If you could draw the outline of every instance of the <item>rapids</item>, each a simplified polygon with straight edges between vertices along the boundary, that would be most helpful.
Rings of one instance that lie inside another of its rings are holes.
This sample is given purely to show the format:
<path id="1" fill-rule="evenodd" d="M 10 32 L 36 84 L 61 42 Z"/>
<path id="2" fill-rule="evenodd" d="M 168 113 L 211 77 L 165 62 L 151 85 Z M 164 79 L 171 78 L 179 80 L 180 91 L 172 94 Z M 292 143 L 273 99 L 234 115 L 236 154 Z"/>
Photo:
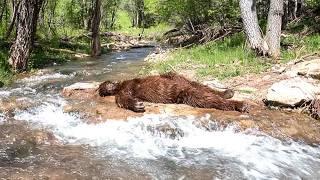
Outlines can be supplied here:
<path id="1" fill-rule="evenodd" d="M 111 120 L 97 124 L 88 124 L 77 113 L 64 113 L 63 106 L 68 102 L 60 94 L 62 88 L 75 82 L 91 80 L 100 81 L 107 79 L 113 80 L 134 77 L 144 64 L 142 60 L 153 49 L 133 49 L 133 50 L 105 55 L 98 59 L 89 59 L 85 61 L 73 61 L 61 66 L 57 66 L 45 69 L 37 74 L 18 80 L 12 87 L 0 89 L 0 99 L 9 101 L 13 99 L 26 102 L 26 106 L 14 109 L 13 112 L 0 112 L 0 177 L 14 179 L 19 177 L 40 179 L 44 177 L 66 179 L 210 179 L 320 179 L 320 148 L 291 140 L 280 140 L 269 136 L 254 129 L 241 132 L 236 125 L 231 124 L 226 127 L 210 120 L 214 118 L 205 114 L 201 119 L 193 116 L 174 116 L 166 114 L 146 114 L 141 117 L 130 118 L 126 121 L 122 120 Z M 34 137 L 37 131 L 47 134 L 48 138 L 42 143 L 29 143 L 28 136 Z M 199 124 L 204 121 L 209 121 L 209 128 L 204 128 Z M 53 138 L 55 142 L 51 144 Z M 14 140 L 10 140 L 13 136 Z"/>

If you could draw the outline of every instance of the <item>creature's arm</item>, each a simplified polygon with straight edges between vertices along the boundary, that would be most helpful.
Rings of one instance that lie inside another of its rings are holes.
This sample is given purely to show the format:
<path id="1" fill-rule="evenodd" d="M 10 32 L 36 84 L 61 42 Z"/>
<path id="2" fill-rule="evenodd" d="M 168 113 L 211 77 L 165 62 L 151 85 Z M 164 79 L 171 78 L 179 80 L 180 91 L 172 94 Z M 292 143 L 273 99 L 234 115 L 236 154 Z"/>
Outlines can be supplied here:
<path id="1" fill-rule="evenodd" d="M 139 102 L 138 99 L 133 96 L 131 91 L 129 90 L 121 90 L 116 96 L 116 102 L 119 107 L 131 110 L 135 112 L 145 112 L 145 108 L 142 102 Z"/>

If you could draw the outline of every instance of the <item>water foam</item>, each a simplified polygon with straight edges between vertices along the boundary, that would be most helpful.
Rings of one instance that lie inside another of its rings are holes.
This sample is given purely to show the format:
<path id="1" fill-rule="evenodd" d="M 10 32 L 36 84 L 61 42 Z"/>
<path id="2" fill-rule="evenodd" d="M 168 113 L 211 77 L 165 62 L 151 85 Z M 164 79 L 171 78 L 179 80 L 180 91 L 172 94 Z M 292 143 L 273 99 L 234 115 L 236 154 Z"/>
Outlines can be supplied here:
<path id="1" fill-rule="evenodd" d="M 9 91 L 0 91 L 0 98 L 6 97 L 10 96 L 11 92 Z"/>
<path id="2" fill-rule="evenodd" d="M 36 85 L 43 82 L 51 80 L 60 79 L 65 79 L 74 77 L 76 74 L 77 73 L 73 73 L 68 75 L 60 74 L 62 73 L 45 74 L 42 72 L 40 72 L 35 75 L 25 78 L 21 79 L 16 82 L 21 83 L 23 83 L 30 86 Z"/>
<path id="3" fill-rule="evenodd" d="M 37 108 L 17 113 L 15 119 L 25 120 L 31 123 L 51 129 L 57 137 L 66 143 L 75 144 L 88 144 L 96 147 L 100 147 L 101 152 L 111 155 L 115 155 L 128 158 L 132 157 L 144 159 L 157 159 L 160 157 L 164 157 L 186 166 L 194 164 L 209 166 L 213 164 L 216 159 L 221 158 L 230 161 L 236 161 L 239 169 L 243 172 L 246 177 L 259 178 L 283 177 L 284 173 L 287 177 L 319 175 L 320 173 L 315 170 L 320 168 L 320 153 L 319 148 L 312 147 L 294 142 L 285 143 L 277 139 L 255 132 L 237 132 L 236 127 L 232 126 L 222 130 L 207 130 L 196 125 L 198 121 L 211 121 L 209 116 L 198 119 L 191 116 L 181 117 L 177 117 L 164 114 L 160 115 L 145 115 L 139 118 L 131 118 L 127 121 L 118 121 L 112 120 L 99 124 L 87 124 L 83 122 L 77 114 L 69 114 L 63 112 L 62 107 L 65 102 L 60 98 L 52 98 L 51 102 L 46 102 Z M 183 131 L 183 137 L 173 139 L 165 136 L 160 132 L 152 131 L 164 125 L 176 129 Z M 214 128 L 217 124 L 211 124 Z"/>

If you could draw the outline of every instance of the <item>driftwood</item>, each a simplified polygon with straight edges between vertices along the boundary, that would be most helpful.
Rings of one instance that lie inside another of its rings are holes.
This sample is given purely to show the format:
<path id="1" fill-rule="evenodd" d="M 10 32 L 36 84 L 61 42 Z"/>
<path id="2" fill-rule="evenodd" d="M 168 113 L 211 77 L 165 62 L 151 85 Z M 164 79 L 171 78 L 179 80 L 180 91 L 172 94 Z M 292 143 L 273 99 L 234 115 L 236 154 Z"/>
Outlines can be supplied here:
<path id="1" fill-rule="evenodd" d="M 176 46 L 187 47 L 191 46 L 195 44 L 201 44 L 206 43 L 210 41 L 215 41 L 220 40 L 235 33 L 239 32 L 243 29 L 240 27 L 223 27 L 217 26 L 213 27 L 206 24 L 205 24 L 194 26 L 192 24 L 191 29 L 189 24 L 188 24 L 179 29 L 176 28 L 169 31 L 164 34 L 165 41 L 169 44 Z"/>

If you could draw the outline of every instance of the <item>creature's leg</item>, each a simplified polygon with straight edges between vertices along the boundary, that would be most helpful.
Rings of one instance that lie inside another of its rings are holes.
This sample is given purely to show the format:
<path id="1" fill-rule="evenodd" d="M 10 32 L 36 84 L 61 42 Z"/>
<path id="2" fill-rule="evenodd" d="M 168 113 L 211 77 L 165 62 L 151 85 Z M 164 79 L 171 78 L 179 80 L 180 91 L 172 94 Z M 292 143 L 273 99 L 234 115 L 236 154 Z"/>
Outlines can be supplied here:
<path id="1" fill-rule="evenodd" d="M 194 107 L 207 108 L 214 108 L 227 111 L 232 111 L 247 112 L 248 110 L 248 105 L 245 103 L 241 101 L 228 100 L 221 97 L 214 93 L 210 92 L 202 92 L 195 88 L 190 88 L 180 93 L 177 100 L 177 103 L 180 103 L 187 104 Z"/>
<path id="2" fill-rule="evenodd" d="M 133 96 L 129 94 L 131 93 L 120 92 L 117 96 L 116 94 L 116 102 L 119 107 L 131 110 L 135 112 L 145 112 L 145 108 L 142 102 L 139 102 L 137 98 L 131 97 Z"/>

